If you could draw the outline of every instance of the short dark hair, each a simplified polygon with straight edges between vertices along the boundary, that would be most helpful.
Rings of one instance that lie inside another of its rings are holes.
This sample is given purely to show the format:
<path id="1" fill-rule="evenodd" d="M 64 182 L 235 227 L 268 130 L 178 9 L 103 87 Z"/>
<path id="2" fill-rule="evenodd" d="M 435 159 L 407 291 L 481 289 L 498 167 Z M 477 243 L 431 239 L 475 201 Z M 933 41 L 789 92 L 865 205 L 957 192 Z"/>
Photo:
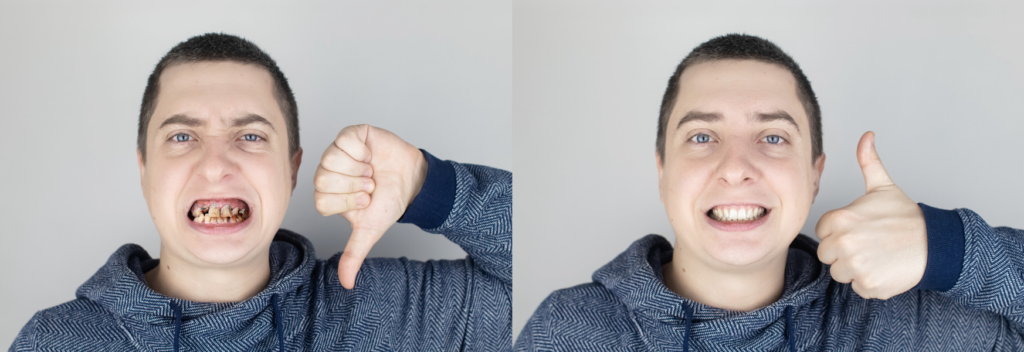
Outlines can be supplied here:
<path id="1" fill-rule="evenodd" d="M 137 146 L 141 153 L 143 163 L 146 159 L 146 148 L 148 124 L 154 112 L 159 92 L 159 79 L 164 70 L 174 65 L 208 61 L 230 61 L 259 66 L 267 70 L 273 79 L 273 92 L 286 122 L 289 145 L 289 155 L 294 156 L 300 148 L 299 138 L 298 111 L 294 96 L 285 76 L 271 57 L 250 41 L 236 36 L 220 33 L 208 33 L 193 37 L 176 45 L 159 61 L 149 77 L 142 101 L 138 127 Z"/>
<path id="2" fill-rule="evenodd" d="M 744 60 L 754 60 L 781 66 L 792 73 L 796 81 L 796 93 L 808 117 L 812 149 L 812 164 L 823 152 L 820 108 L 810 83 L 796 62 L 774 43 L 759 37 L 743 34 L 727 34 L 707 41 L 694 48 L 678 66 L 669 80 L 661 105 L 656 143 L 657 153 L 664 163 L 665 142 L 669 118 L 676 101 L 680 76 L 687 67 L 700 63 L 729 59 Z"/>

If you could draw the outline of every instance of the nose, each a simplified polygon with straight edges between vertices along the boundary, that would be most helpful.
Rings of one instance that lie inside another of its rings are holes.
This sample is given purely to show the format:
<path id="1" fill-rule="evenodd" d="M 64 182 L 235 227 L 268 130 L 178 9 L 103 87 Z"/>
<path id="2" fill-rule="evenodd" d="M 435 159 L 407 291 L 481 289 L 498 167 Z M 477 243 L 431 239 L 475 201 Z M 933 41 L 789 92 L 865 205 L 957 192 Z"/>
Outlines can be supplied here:
<path id="1" fill-rule="evenodd" d="M 212 184 L 221 182 L 237 173 L 237 165 L 231 156 L 231 148 L 230 144 L 223 141 L 209 141 L 213 143 L 206 143 L 202 151 L 202 155 L 196 168 L 196 174 Z"/>
<path id="2" fill-rule="evenodd" d="M 728 185 L 737 186 L 753 183 L 757 181 L 760 177 L 760 172 L 753 162 L 757 152 L 754 147 L 750 145 L 737 143 L 730 146 L 724 150 L 716 172 L 716 176 L 720 182 Z"/>

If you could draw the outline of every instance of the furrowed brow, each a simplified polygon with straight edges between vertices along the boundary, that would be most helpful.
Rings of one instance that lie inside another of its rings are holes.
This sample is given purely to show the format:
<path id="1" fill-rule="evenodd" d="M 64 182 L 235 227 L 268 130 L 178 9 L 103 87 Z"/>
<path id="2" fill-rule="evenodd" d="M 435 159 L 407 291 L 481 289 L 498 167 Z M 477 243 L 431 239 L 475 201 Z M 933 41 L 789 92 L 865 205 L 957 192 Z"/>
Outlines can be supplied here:
<path id="1" fill-rule="evenodd" d="M 205 122 L 199 119 L 180 114 L 176 114 L 165 120 L 161 124 L 158 128 L 158 130 L 164 128 L 165 126 L 178 124 L 179 125 L 183 125 L 191 127 L 204 126 Z"/>
<path id="2" fill-rule="evenodd" d="M 254 114 L 249 114 L 249 115 L 234 120 L 231 127 L 240 127 L 256 123 L 265 125 L 276 131 L 273 125 L 265 118 L 261 116 Z"/>
<path id="3" fill-rule="evenodd" d="M 720 121 L 722 119 L 722 115 L 719 113 L 711 113 L 695 111 L 690 111 L 682 118 L 677 125 L 677 129 L 687 122 L 698 120 L 708 122 L 708 123 Z"/>
<path id="4" fill-rule="evenodd" d="M 799 127 L 794 118 L 793 118 L 786 112 L 781 110 L 776 112 L 770 113 L 758 113 L 756 116 L 756 120 L 760 122 L 767 122 L 779 120 L 783 120 L 788 122 L 794 126 L 798 132 L 800 131 Z"/>

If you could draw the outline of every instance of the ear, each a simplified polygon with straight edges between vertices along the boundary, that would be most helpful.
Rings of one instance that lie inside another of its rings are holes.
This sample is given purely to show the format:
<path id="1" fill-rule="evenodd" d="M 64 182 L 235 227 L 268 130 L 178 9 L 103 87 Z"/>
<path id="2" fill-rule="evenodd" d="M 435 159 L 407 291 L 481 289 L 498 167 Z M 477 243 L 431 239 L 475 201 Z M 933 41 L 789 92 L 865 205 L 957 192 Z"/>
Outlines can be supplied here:
<path id="1" fill-rule="evenodd" d="M 292 158 L 290 162 L 291 168 L 292 190 L 293 192 L 297 184 L 297 175 L 302 159 L 303 150 L 301 146 Z"/>
<path id="2" fill-rule="evenodd" d="M 813 185 L 814 189 L 812 199 L 812 205 L 819 191 L 820 181 L 824 167 L 826 157 L 824 153 L 822 153 L 815 162 L 814 166 L 814 180 Z"/>
<path id="3" fill-rule="evenodd" d="M 664 194 L 663 189 L 664 185 L 663 176 L 664 171 L 662 158 L 656 149 L 655 154 L 655 160 L 658 173 L 659 189 L 659 197 L 664 204 Z"/>
<path id="4" fill-rule="evenodd" d="M 142 152 L 137 148 L 136 153 L 137 151 L 137 160 L 140 171 L 140 179 L 144 178 L 145 174 L 145 166 L 142 155 Z"/>
<path id="5" fill-rule="evenodd" d="M 146 185 L 145 178 L 145 164 L 143 160 L 142 152 L 138 148 L 136 149 L 137 155 L 137 160 L 140 171 L 140 185 L 143 191 L 144 199 L 147 195 Z"/>

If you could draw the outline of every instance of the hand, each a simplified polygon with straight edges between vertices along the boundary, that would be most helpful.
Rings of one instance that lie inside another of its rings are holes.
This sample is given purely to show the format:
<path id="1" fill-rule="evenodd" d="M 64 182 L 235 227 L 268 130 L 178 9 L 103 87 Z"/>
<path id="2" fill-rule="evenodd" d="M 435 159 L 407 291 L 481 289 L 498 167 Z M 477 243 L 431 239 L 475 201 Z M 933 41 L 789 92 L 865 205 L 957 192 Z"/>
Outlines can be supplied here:
<path id="1" fill-rule="evenodd" d="M 817 253 L 823 263 L 830 264 L 832 277 L 838 282 L 851 283 L 853 290 L 863 298 L 887 299 L 907 291 L 916 286 L 923 277 L 927 262 L 927 232 L 922 209 L 894 184 L 883 166 L 874 146 L 874 133 L 869 131 L 864 134 L 859 142 L 857 156 L 866 182 L 866 194 L 847 206 L 824 213 L 814 229 L 821 240 Z"/>
<path id="2" fill-rule="evenodd" d="M 419 192 L 426 177 L 427 165 L 422 152 L 389 131 L 367 125 L 357 125 L 344 128 L 324 153 L 314 177 L 314 198 L 317 210 L 325 216 L 341 213 L 352 224 L 352 233 L 339 261 L 338 272 L 339 280 L 344 287 L 352 290 L 358 272 L 365 258 L 374 244 L 381 238 L 385 231 L 399 219 Z"/>

